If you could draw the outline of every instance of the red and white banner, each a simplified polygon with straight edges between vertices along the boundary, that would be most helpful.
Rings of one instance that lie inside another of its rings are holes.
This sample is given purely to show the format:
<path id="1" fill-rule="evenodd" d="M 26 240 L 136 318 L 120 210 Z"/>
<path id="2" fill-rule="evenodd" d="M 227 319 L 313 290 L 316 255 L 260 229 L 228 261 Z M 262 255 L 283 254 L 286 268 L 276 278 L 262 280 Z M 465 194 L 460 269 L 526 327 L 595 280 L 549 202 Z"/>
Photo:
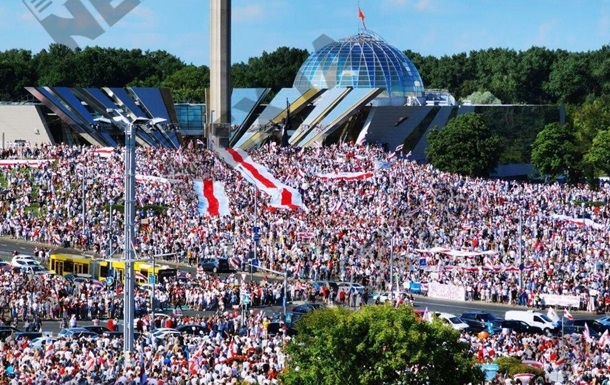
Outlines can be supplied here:
<path id="1" fill-rule="evenodd" d="M 44 164 L 51 163 L 51 160 L 38 160 L 18 159 L 4 159 L 0 161 L 0 168 L 9 168 L 17 166 L 39 167 Z"/>
<path id="2" fill-rule="evenodd" d="M 308 211 L 307 207 L 303 204 L 301 196 L 296 189 L 288 186 L 283 186 L 282 188 L 278 189 L 271 199 L 270 206 L 274 207 L 294 210 L 299 208 L 305 210 L 303 211 Z"/>
<path id="3" fill-rule="evenodd" d="M 102 158 L 110 158 L 115 149 L 114 147 L 100 147 L 102 148 L 97 148 L 93 150 L 93 153 L 98 156 Z"/>
<path id="4" fill-rule="evenodd" d="M 356 180 L 365 180 L 370 179 L 374 176 L 373 172 L 336 172 L 338 173 L 333 173 L 319 174 L 315 175 L 319 178 L 328 180 L 333 179 L 349 181 Z"/>
<path id="5" fill-rule="evenodd" d="M 221 158 L 232 168 L 238 171 L 247 180 L 255 185 L 260 190 L 268 194 L 272 199 L 270 206 L 278 208 L 284 208 L 293 209 L 300 208 L 307 210 L 303 204 L 300 193 L 295 189 L 286 185 L 274 177 L 267 168 L 253 161 L 249 155 L 244 151 L 239 149 L 225 148 L 227 149 L 219 148 L 216 151 Z"/>
<path id="6" fill-rule="evenodd" d="M 148 175 L 143 175 L 137 174 L 136 177 L 136 181 L 137 183 L 141 183 L 147 181 L 153 182 L 168 183 L 169 183 L 176 180 L 172 180 L 162 177 L 160 177 Z"/>
<path id="7" fill-rule="evenodd" d="M 277 190 L 285 186 L 283 183 L 275 178 L 268 170 L 267 168 L 253 161 L 249 155 L 244 150 L 228 148 L 224 149 L 217 149 L 217 152 L 222 159 L 231 167 L 237 170 L 250 182 L 254 184 L 259 189 L 271 196 L 275 195 Z"/>
<path id="8" fill-rule="evenodd" d="M 225 216 L 230 215 L 229 200 L 224 188 L 224 184 L 219 181 L 203 180 L 194 180 L 194 186 L 198 199 L 198 210 L 200 215 L 209 216 Z"/>

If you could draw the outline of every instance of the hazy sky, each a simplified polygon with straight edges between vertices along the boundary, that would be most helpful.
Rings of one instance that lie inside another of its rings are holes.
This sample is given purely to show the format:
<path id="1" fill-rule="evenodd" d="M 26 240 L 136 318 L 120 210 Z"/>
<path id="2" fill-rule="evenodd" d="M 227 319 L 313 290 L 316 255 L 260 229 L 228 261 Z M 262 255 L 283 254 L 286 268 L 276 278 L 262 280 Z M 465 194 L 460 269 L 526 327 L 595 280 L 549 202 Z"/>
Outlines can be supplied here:
<path id="1" fill-rule="evenodd" d="M 409 49 L 424 55 L 440 56 L 489 48 L 508 48 L 523 50 L 536 46 L 573 51 L 595 50 L 610 42 L 610 0 L 359 0 L 232 0 L 232 62 L 241 62 L 283 46 L 313 50 L 313 41 L 323 34 L 337 39 L 355 34 L 362 25 L 358 17 L 358 3 L 365 16 L 366 27 L 378 34 L 401 50 Z M 186 62 L 198 65 L 209 64 L 209 0 L 145 0 L 111 27 L 103 20 L 88 0 L 70 0 L 80 2 L 96 16 L 105 32 L 94 40 L 80 37 L 76 39 L 80 47 L 95 46 L 150 50 L 166 50 Z M 0 50 L 22 48 L 38 52 L 54 41 L 24 3 L 37 0 L 4 0 L 0 6 Z M 53 2 L 47 11 L 59 16 L 69 16 L 63 5 L 67 0 L 43 0 Z M 127 0 L 112 0 L 113 6 Z"/>

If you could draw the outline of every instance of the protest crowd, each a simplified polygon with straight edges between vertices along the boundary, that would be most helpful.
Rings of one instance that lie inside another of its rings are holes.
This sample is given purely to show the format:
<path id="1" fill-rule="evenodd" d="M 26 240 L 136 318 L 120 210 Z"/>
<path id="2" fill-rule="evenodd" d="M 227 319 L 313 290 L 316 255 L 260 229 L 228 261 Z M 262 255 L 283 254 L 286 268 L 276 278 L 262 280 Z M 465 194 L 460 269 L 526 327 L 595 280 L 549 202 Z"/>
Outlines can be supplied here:
<path id="1" fill-rule="evenodd" d="M 305 149 L 267 145 L 249 153 L 252 161 L 265 167 L 276 178 L 299 192 L 303 203 L 300 208 L 278 208 L 248 180 L 211 151 L 202 148 L 173 150 L 141 148 L 137 150 L 136 254 L 140 258 L 163 253 L 176 262 L 197 266 L 200 261 L 214 257 L 228 258 L 237 270 L 247 271 L 250 263 L 279 272 L 288 271 L 290 299 L 307 298 L 312 289 L 306 282 L 330 280 L 356 282 L 366 287 L 366 293 L 342 293 L 359 297 L 347 303 L 366 303 L 371 292 L 388 291 L 391 280 L 402 292 L 413 282 L 450 284 L 466 288 L 467 299 L 537 307 L 540 294 L 581 296 L 581 311 L 610 305 L 606 242 L 610 221 L 607 204 L 610 186 L 604 183 L 595 191 L 583 186 L 475 179 L 444 173 L 400 155 L 391 159 L 381 146 L 343 144 Z M 244 285 L 236 274 L 224 281 L 213 275 L 197 274 L 195 286 L 185 287 L 169 282 L 166 301 L 171 305 L 182 304 L 201 310 L 217 309 L 219 315 L 205 319 L 178 319 L 174 321 L 203 324 L 209 332 L 203 337 L 182 336 L 168 339 L 161 345 L 140 343 L 133 357 L 123 357 L 120 345 L 105 340 L 57 341 L 50 353 L 11 343 L 0 343 L 0 355 L 4 371 L 9 366 L 28 383 L 92 383 L 140 381 L 143 374 L 149 382 L 179 384 L 276 383 L 285 360 L 281 347 L 289 337 L 285 335 L 266 336 L 264 324 L 270 322 L 261 311 L 243 320 L 232 309 L 240 301 L 234 288 L 241 285 L 261 304 L 281 303 L 282 283 L 269 280 Z M 41 161 L 38 167 L 17 166 L 1 170 L 4 189 L 0 203 L 0 233 L 11 238 L 48 244 L 48 248 L 67 246 L 103 256 L 110 250 L 121 253 L 123 230 L 122 202 L 124 191 L 124 149 L 101 153 L 97 148 L 63 145 L 27 145 L 2 154 L 7 159 L 29 159 Z M 37 322 L 41 319 L 79 319 L 116 318 L 122 310 L 122 296 L 111 290 L 88 287 L 74 288 L 62 281 L 44 282 L 4 272 L 0 297 L 7 322 Z M 223 182 L 230 210 L 229 216 L 202 215 L 193 182 L 197 179 Z M 555 361 L 547 357 L 558 342 L 548 342 L 548 351 L 535 350 L 542 342 L 494 335 L 484 345 L 499 355 L 527 354 L 550 365 Z M 574 359 L 561 367 L 572 382 L 583 379 L 581 374 L 607 370 L 608 353 L 602 348 L 574 353 Z M 341 293 L 325 293 L 327 303 L 340 302 Z M 261 240 L 255 245 L 251 234 L 253 227 L 260 227 Z M 472 343 L 474 355 L 480 342 L 474 337 L 462 336 Z M 49 256 L 42 248 L 35 251 L 42 259 Z M 394 258 L 392 281 L 390 275 L 390 256 Z M 146 303 L 145 293 L 136 302 Z"/>

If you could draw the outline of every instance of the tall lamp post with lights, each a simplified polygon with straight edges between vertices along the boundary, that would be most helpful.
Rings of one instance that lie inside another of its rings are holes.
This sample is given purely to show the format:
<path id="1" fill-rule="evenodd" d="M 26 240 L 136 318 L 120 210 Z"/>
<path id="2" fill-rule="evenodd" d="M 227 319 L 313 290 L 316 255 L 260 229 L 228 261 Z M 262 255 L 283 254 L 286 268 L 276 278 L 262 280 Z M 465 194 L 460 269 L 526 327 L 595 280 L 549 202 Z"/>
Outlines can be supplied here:
<path id="1" fill-rule="evenodd" d="M 135 203 L 136 181 L 136 153 L 135 148 L 137 129 L 140 128 L 148 132 L 156 128 L 156 126 L 165 122 L 166 120 L 162 118 L 154 118 L 138 117 L 130 121 L 123 113 L 121 109 L 108 109 L 107 112 L 114 114 L 113 120 L 123 126 L 125 130 L 125 209 L 124 214 L 125 218 L 124 237 L 124 260 L 125 264 L 124 279 L 124 312 L 124 351 L 127 357 L 129 353 L 133 351 L 134 337 L 135 333 L 134 314 L 135 301 L 134 294 L 134 275 L 135 275 L 133 263 L 135 260 L 134 242 L 135 238 Z"/>

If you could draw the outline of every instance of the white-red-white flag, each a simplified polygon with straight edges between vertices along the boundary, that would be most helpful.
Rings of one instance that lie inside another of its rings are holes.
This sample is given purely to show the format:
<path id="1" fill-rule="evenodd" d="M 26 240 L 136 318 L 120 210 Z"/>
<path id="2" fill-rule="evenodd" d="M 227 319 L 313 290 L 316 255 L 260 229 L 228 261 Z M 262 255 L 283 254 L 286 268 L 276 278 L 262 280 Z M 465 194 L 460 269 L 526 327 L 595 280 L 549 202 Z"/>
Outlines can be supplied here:
<path id="1" fill-rule="evenodd" d="M 600 347 L 603 348 L 605 348 L 610 342 L 610 336 L 607 328 L 602 335 L 600 337 L 598 342 Z"/>
<path id="2" fill-rule="evenodd" d="M 271 196 L 275 195 L 277 190 L 285 186 L 282 182 L 278 180 L 270 173 L 266 167 L 255 162 L 251 158 L 245 151 L 239 149 L 225 148 L 227 149 L 220 148 L 216 150 L 219 156 L 232 168 L 238 171 L 247 180 L 251 183 L 255 184 L 256 187 Z"/>
<path id="3" fill-rule="evenodd" d="M 229 199 L 225 191 L 223 182 L 209 180 L 194 180 L 194 186 L 198 199 L 198 210 L 200 215 L 207 216 L 230 216 Z"/>
<path id="4" fill-rule="evenodd" d="M 371 179 L 374 175 L 373 172 L 338 172 L 334 173 L 317 174 L 316 176 L 321 179 L 330 180 L 342 180 L 346 181 L 363 180 Z"/>
<path id="5" fill-rule="evenodd" d="M 571 314 L 567 308 L 565 309 L 564 310 L 564 317 L 568 319 L 569 320 L 574 320 L 574 318 L 572 314 Z"/>
<path id="6" fill-rule="evenodd" d="M 278 189 L 271 199 L 270 206 L 277 208 L 290 209 L 290 210 L 303 209 L 304 211 L 308 211 L 307 207 L 303 204 L 301 196 L 296 189 L 288 186 L 283 186 L 282 188 Z"/>

